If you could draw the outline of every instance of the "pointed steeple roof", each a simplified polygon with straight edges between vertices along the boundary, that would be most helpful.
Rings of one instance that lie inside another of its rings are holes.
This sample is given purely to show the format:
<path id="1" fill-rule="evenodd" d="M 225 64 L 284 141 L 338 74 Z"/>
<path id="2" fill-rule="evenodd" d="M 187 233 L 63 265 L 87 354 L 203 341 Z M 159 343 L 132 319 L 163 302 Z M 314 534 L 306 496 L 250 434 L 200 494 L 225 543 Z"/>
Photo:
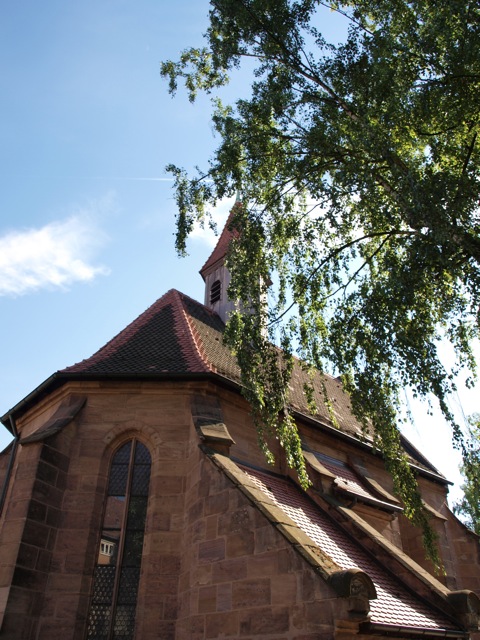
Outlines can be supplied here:
<path id="1" fill-rule="evenodd" d="M 238 231 L 231 227 L 237 209 L 241 204 L 238 198 L 231 210 L 225 225 L 214 249 L 209 257 L 199 272 L 203 279 L 205 280 L 208 273 L 222 263 L 227 255 L 230 243 L 232 239 L 238 236 Z"/>

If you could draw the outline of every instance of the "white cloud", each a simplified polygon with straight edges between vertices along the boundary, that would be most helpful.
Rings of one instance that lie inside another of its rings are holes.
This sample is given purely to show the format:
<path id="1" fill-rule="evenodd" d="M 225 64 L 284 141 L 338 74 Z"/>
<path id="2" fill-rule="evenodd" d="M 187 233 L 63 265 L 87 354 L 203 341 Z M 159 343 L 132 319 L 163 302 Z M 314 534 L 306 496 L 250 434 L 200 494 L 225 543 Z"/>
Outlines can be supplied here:
<path id="1" fill-rule="evenodd" d="M 85 215 L 79 214 L 62 221 L 53 222 L 42 227 L 10 232 L 0 238 L 0 296 L 16 296 L 47 288 L 66 288 L 73 283 L 90 281 L 100 274 L 107 274 L 108 270 L 102 266 L 96 266 L 91 263 L 91 256 L 95 248 L 104 241 L 104 237 Z"/>

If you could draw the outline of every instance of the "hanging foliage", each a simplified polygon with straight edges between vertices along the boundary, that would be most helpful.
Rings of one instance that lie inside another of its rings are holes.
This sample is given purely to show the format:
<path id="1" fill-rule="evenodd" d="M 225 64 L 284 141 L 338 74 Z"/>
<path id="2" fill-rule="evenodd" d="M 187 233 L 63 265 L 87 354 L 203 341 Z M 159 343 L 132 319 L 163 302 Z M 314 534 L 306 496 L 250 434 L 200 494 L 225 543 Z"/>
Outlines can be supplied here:
<path id="1" fill-rule="evenodd" d="M 243 61 L 256 64 L 249 94 L 226 107 L 215 97 L 212 118 L 220 143 L 206 171 L 190 178 L 180 167 L 168 167 L 175 177 L 178 212 L 177 249 L 182 253 L 193 222 L 206 216 L 206 206 L 240 190 L 243 199 L 233 222 L 240 233 L 232 249 L 230 295 L 252 314 L 234 314 L 225 337 L 238 356 L 245 389 L 262 433 L 275 432 L 285 448 L 289 461 L 306 481 L 299 438 L 288 411 L 293 352 L 322 372 L 328 365 L 341 374 L 357 417 L 374 432 L 375 444 L 381 450 L 409 516 L 426 531 L 426 546 L 433 549 L 426 516 L 409 465 L 401 447 L 398 426 L 401 392 L 408 386 L 418 396 L 435 396 L 446 419 L 452 424 L 456 446 L 462 446 L 461 434 L 446 404 L 459 368 L 475 371 L 471 342 L 479 334 L 480 252 L 479 223 L 480 157 L 478 140 L 480 92 L 480 4 L 466 1 L 361 0 L 341 3 L 312 0 L 212 0 L 205 48 L 185 51 L 178 62 L 164 62 L 161 71 L 174 95 L 178 82 L 184 83 L 193 102 L 198 92 L 213 93 L 241 71 Z M 339 13 L 348 24 L 348 34 L 341 44 L 325 41 L 321 20 L 327 10 Z M 457 358 L 453 369 L 446 369 L 438 354 L 439 340 L 451 342 Z M 275 282 L 275 295 L 267 291 L 270 278 Z M 274 344 L 282 346 L 283 358 Z"/>

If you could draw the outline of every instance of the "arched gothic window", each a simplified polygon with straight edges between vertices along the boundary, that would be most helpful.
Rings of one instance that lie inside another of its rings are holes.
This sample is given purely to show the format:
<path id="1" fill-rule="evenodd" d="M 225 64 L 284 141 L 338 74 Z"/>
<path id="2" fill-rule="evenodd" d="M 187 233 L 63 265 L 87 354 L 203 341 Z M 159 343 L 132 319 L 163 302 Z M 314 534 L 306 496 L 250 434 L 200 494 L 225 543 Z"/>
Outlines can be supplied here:
<path id="1" fill-rule="evenodd" d="M 139 582 L 150 476 L 151 458 L 149 451 L 140 441 L 133 439 L 121 446 L 114 455 L 110 471 L 108 489 L 97 561 L 95 569 L 93 591 L 88 617 L 87 640 L 110 640 L 120 638 L 126 640 L 133 639 L 138 586 Z"/>
<path id="2" fill-rule="evenodd" d="M 220 300 L 221 296 L 221 284 L 220 280 L 217 280 L 213 282 L 213 283 L 210 290 L 210 303 L 213 304 L 219 300 Z"/>

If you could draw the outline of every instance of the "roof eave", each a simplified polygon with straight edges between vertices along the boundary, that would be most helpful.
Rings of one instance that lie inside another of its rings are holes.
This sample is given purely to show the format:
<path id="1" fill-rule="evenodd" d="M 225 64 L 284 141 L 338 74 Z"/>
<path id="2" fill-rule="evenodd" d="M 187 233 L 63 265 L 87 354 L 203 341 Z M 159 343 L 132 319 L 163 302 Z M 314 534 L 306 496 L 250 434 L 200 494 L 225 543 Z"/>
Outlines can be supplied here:
<path id="1" fill-rule="evenodd" d="M 317 428 L 319 428 L 342 440 L 352 443 L 372 453 L 374 449 L 373 443 L 363 440 L 345 432 L 316 418 L 302 413 L 296 410 L 292 410 L 292 414 L 303 422 Z M 410 462 L 411 468 L 417 473 L 422 476 L 437 482 L 445 486 L 454 484 L 442 475 L 422 468 Z"/>
<path id="2" fill-rule="evenodd" d="M 4 425 L 6 429 L 12 433 L 10 417 L 16 418 L 22 414 L 43 396 L 48 394 L 60 385 L 58 372 L 53 374 L 32 391 L 15 405 L 0 418 L 0 422 Z"/>
<path id="3" fill-rule="evenodd" d="M 368 622 L 360 625 L 360 629 L 361 633 L 367 633 L 373 635 L 378 635 L 395 637 L 424 638 L 467 638 L 471 635 L 467 631 L 456 629 L 440 629 L 402 626 L 376 623 L 372 622 Z"/>
<path id="4" fill-rule="evenodd" d="M 169 372 L 153 373 L 118 373 L 114 374 L 82 373 L 75 372 L 67 373 L 59 371 L 53 374 L 0 418 L 0 422 L 12 433 L 10 415 L 17 419 L 32 407 L 36 402 L 64 384 L 73 381 L 139 380 L 148 381 L 168 380 L 177 381 L 197 379 L 210 379 L 224 387 L 240 392 L 242 387 L 240 383 L 224 375 L 212 371 L 208 372 L 185 372 L 175 373 Z M 333 426 L 329 425 L 313 416 L 309 416 L 297 410 L 292 410 L 292 414 L 305 424 L 319 428 L 343 440 L 362 447 L 367 451 L 372 452 L 374 444 L 344 432 Z M 410 463 L 416 473 L 446 486 L 453 484 L 443 476 Z"/>
<path id="5" fill-rule="evenodd" d="M 199 272 L 199 273 L 204 281 L 205 282 L 208 275 L 213 272 L 220 266 L 224 263 L 225 257 L 226 256 L 222 256 L 210 264 L 206 267 L 203 267 Z"/>
<path id="6" fill-rule="evenodd" d="M 37 402 L 60 387 L 69 382 L 89 382 L 96 381 L 101 382 L 121 380 L 126 381 L 143 381 L 147 382 L 164 381 L 211 380 L 222 386 L 239 391 L 240 385 L 226 377 L 216 373 L 208 372 L 182 372 L 174 373 L 170 372 L 150 373 L 112 373 L 104 374 L 71 372 L 73 373 L 58 372 L 54 373 L 20 401 L 0 418 L 0 422 L 12 433 L 10 417 L 17 419 L 27 412 Z"/>

